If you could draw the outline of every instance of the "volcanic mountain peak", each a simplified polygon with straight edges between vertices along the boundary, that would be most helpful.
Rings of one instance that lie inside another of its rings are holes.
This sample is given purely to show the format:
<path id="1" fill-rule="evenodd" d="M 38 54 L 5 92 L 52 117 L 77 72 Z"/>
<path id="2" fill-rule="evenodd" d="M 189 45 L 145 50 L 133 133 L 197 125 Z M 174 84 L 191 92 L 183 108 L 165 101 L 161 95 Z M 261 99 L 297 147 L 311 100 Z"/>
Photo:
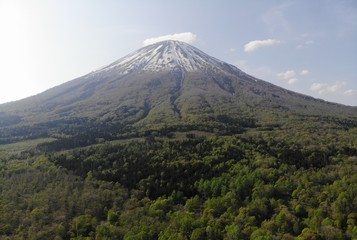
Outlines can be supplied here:
<path id="1" fill-rule="evenodd" d="M 156 43 L 142 48 L 128 55 L 109 65 L 94 72 L 93 74 L 97 74 L 114 71 L 117 74 L 127 74 L 132 72 L 145 71 L 157 72 L 162 71 L 175 69 L 177 67 L 187 72 L 191 72 L 213 70 L 219 70 L 232 73 L 237 73 L 241 72 L 239 69 L 232 65 L 230 65 L 213 57 L 190 45 L 179 41 L 169 40 Z"/>
<path id="2" fill-rule="evenodd" d="M 0 105 L 0 130 L 17 125 L 32 125 L 41 124 L 46 127 L 50 121 L 63 125 L 69 121 L 87 121 L 91 123 L 102 123 L 118 124 L 139 129 L 157 129 L 170 126 L 184 126 L 191 130 L 193 126 L 200 126 L 207 124 L 211 127 L 214 122 L 218 126 L 229 126 L 236 128 L 242 124 L 241 119 L 254 119 L 243 124 L 251 126 L 251 122 L 257 122 L 262 125 L 276 121 L 289 115 L 302 116 L 348 116 L 355 120 L 357 109 L 325 102 L 278 87 L 244 73 L 234 66 L 212 57 L 198 49 L 185 43 L 176 41 L 163 41 L 140 49 L 103 68 L 37 95 L 30 98 L 11 103 Z"/>

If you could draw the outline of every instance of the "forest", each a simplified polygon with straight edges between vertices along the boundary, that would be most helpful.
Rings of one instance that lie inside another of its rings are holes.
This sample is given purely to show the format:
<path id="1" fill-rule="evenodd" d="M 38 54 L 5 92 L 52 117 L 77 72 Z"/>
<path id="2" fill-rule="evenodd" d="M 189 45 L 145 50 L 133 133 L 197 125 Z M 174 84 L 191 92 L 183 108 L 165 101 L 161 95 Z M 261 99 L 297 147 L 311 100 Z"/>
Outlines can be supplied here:
<path id="1" fill-rule="evenodd" d="M 121 140 L 105 139 L 98 140 L 98 135 L 93 135 L 94 142 L 74 144 L 80 137 L 69 138 L 40 144 L 30 150 L 8 152 L 0 149 L 0 239 L 50 239 L 63 240 L 154 239 L 191 240 L 204 239 L 221 240 L 246 239 L 357 239 L 357 145 L 355 128 L 320 130 L 313 125 L 282 129 L 278 131 L 261 130 L 229 135 L 200 135 L 198 131 L 189 131 L 185 133 L 149 132 L 144 136 Z"/>
<path id="2" fill-rule="evenodd" d="M 25 99 L 0 104 L 0 240 L 294 240 L 357 240 L 357 107 L 328 102 L 282 88 L 248 74 L 236 67 L 208 55 L 197 48 L 178 41 L 163 41 L 137 50 L 109 65 Z M 343 83 L 336 93 L 353 94 L 353 90 L 343 82 L 338 83 Z M 320 83 L 315 94 L 332 86 Z M 293 74 L 293 82 L 305 74 L 290 70 Z M 313 75 L 305 80 L 315 81 Z M 284 54 L 284 59 L 292 57 Z"/>

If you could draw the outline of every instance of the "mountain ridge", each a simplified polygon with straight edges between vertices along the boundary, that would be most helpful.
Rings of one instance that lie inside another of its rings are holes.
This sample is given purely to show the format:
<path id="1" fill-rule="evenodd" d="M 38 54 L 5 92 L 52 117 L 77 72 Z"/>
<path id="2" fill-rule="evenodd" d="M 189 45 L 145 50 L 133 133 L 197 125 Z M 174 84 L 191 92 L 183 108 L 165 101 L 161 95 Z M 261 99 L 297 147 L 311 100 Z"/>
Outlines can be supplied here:
<path id="1" fill-rule="evenodd" d="M 0 127 L 43 124 L 55 121 L 73 121 L 73 119 L 86 119 L 90 122 L 97 122 L 114 123 L 139 129 L 158 129 L 170 126 L 193 126 L 207 124 L 212 128 L 221 127 L 226 124 L 228 118 L 231 126 L 238 125 L 245 119 L 253 119 L 257 125 L 268 125 L 273 122 L 279 122 L 290 115 L 299 118 L 314 117 L 319 116 L 327 118 L 343 118 L 349 121 L 356 121 L 357 108 L 328 102 L 282 88 L 249 75 L 232 65 L 217 59 L 188 44 L 176 41 L 165 41 L 144 47 L 127 55 L 107 66 L 29 98 L 15 102 L 0 105 Z"/>

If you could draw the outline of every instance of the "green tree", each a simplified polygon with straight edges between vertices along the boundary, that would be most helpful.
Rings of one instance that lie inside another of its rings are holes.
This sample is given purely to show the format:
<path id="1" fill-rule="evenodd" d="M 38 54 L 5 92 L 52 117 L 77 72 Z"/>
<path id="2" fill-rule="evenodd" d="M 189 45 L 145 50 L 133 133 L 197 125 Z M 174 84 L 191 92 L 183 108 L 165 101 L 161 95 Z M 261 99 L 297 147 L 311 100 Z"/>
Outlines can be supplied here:
<path id="1" fill-rule="evenodd" d="M 73 237 L 84 237 L 93 236 L 97 225 L 97 220 L 93 217 L 92 216 L 87 214 L 88 215 L 81 215 L 76 217 L 72 220 L 71 227 L 71 231 L 73 235 Z"/>

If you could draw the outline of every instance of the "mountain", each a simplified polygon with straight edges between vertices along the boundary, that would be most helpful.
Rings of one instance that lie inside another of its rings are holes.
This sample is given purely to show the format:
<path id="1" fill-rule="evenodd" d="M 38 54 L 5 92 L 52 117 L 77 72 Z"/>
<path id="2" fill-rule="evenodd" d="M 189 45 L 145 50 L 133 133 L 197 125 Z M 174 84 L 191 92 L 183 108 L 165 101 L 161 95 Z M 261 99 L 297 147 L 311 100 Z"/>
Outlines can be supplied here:
<path id="1" fill-rule="evenodd" d="M 357 108 L 323 101 L 278 87 L 249 75 L 231 65 L 214 58 L 187 44 L 174 41 L 167 41 L 145 47 L 105 67 L 40 94 L 20 101 L 0 105 L 0 239 L 14 240 L 21 239 L 62 240 L 97 239 L 148 239 L 152 240 L 183 239 L 357 239 Z"/>
<path id="2" fill-rule="evenodd" d="M 327 102 L 281 88 L 247 74 L 236 67 L 219 60 L 186 43 L 175 41 L 163 41 L 140 49 L 107 66 L 81 77 L 48 90 L 38 95 L 15 102 L 0 105 L 0 127 L 4 129 L 11 129 L 12 134 L 25 126 L 31 126 L 35 129 L 41 129 L 41 136 L 52 136 L 54 131 L 58 133 L 66 125 L 75 123 L 79 125 L 101 125 L 105 124 L 120 126 L 121 130 L 128 126 L 133 131 L 143 131 L 166 128 L 203 130 L 208 131 L 241 132 L 244 127 L 268 127 L 281 125 L 288 118 L 304 119 L 308 118 L 313 120 L 324 118 L 330 121 L 356 122 L 357 108 Z"/>

